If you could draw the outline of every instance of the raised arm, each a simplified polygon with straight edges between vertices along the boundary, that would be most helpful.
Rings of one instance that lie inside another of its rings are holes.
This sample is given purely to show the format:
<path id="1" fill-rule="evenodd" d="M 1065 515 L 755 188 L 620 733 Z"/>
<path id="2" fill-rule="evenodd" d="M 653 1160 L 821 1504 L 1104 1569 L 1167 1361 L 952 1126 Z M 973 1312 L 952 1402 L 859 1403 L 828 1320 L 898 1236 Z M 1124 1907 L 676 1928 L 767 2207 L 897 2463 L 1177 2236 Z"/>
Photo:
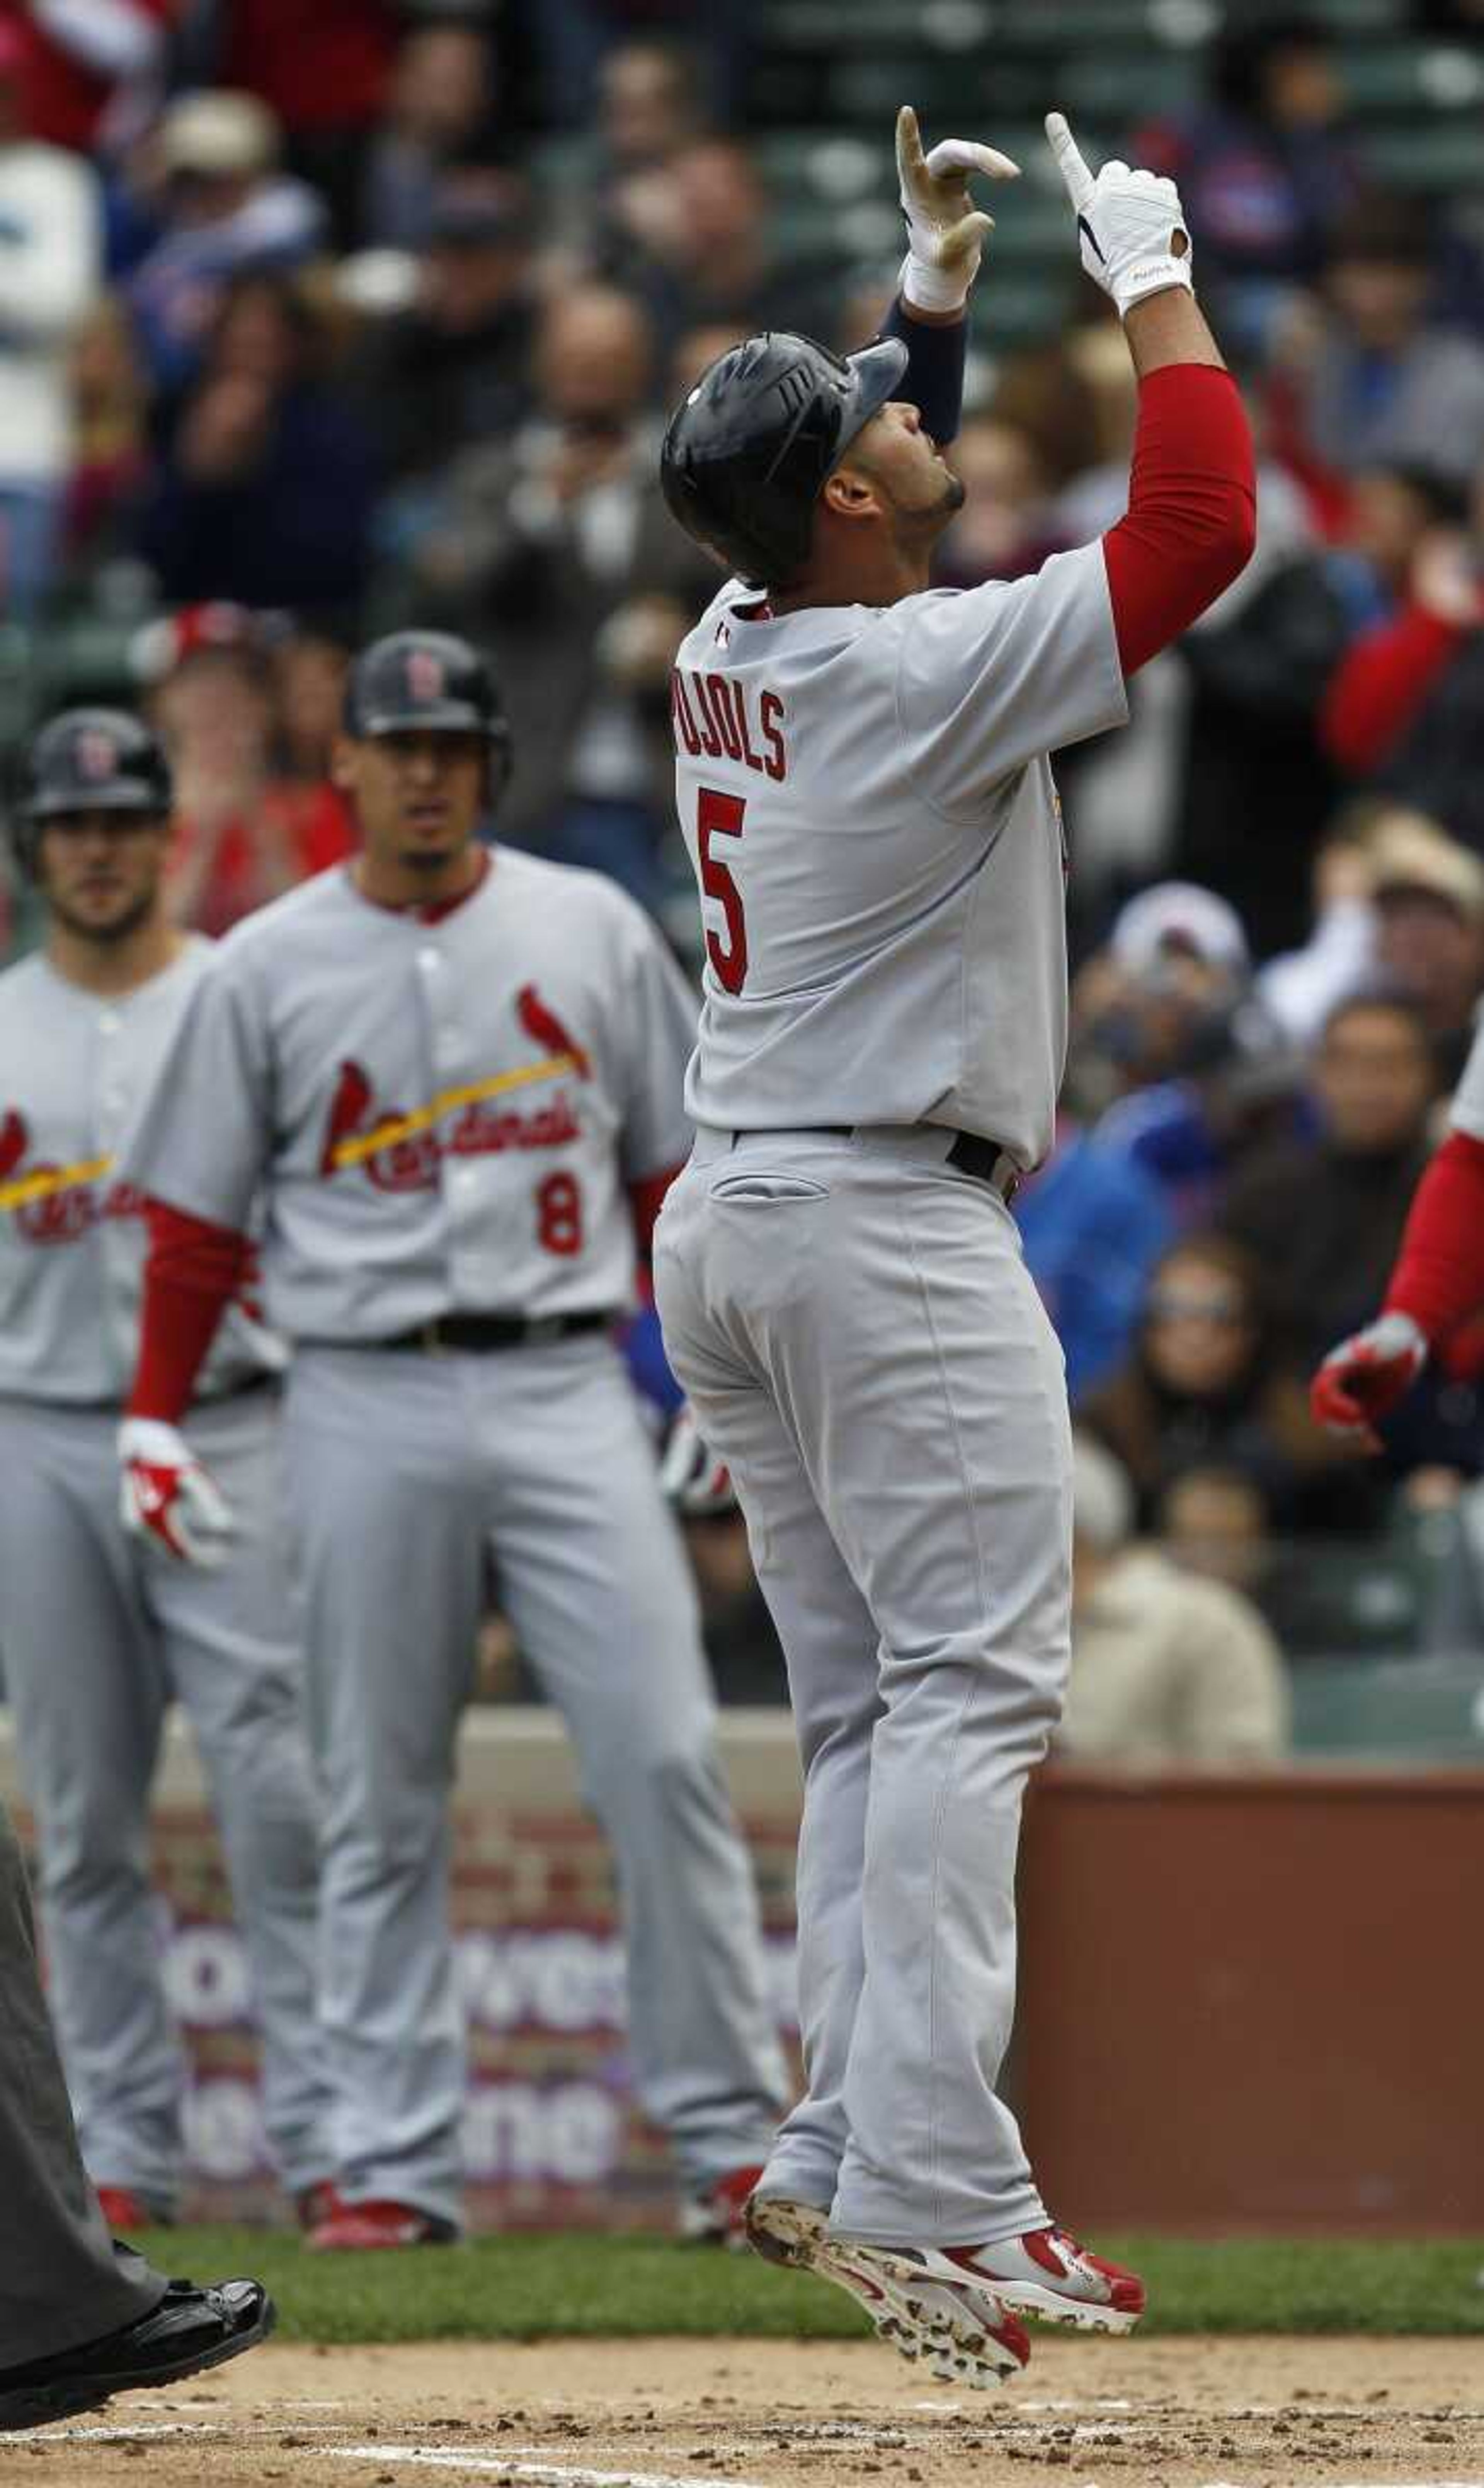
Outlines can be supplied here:
<path id="1" fill-rule="evenodd" d="M 1093 176 L 1060 113 L 1047 117 L 1047 135 L 1075 211 L 1083 267 L 1118 308 L 1138 382 L 1139 401 L 1128 511 L 1103 540 L 1122 668 L 1130 675 L 1188 628 L 1245 568 L 1255 541 L 1255 482 L 1250 433 L 1240 397 L 1193 295 L 1190 240 L 1174 183 L 1113 159 Z"/>

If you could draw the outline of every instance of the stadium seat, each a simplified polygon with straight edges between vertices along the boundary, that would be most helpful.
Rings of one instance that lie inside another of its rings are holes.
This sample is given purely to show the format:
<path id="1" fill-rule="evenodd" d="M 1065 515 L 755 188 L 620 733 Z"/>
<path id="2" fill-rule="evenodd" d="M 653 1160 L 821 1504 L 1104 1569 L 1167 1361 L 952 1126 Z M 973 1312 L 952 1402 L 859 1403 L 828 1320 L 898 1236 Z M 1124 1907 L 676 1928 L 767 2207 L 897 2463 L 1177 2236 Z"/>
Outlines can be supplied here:
<path id="1" fill-rule="evenodd" d="M 1296 1669 L 1292 1681 L 1294 1751 L 1301 1757 L 1477 1763 L 1484 1758 L 1484 1668 L 1475 1654 L 1461 1654 L 1439 1658 L 1323 1660 Z"/>
<path id="2" fill-rule="evenodd" d="M 1484 46 L 1414 44 L 1345 49 L 1340 62 L 1343 90 L 1349 107 L 1363 115 L 1475 112 L 1484 98 Z M 1480 156 L 1484 159 L 1484 138 L 1475 120 L 1474 134 Z M 1481 162 L 1475 178 L 1484 178 L 1484 166 Z"/>

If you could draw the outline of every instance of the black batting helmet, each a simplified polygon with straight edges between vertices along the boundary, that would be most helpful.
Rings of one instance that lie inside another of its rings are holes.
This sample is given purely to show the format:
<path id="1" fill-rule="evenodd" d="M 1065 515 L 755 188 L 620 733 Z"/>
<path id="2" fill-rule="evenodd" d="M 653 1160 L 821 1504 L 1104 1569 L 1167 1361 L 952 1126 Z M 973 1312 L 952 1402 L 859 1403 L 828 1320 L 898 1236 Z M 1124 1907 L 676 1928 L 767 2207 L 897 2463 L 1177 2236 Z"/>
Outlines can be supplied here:
<path id="1" fill-rule="evenodd" d="M 170 767 L 161 741 L 142 721 L 128 712 L 99 707 L 82 707 L 66 711 L 49 721 L 31 741 L 22 761 L 14 832 L 15 849 L 27 872 L 34 871 L 43 823 L 60 816 L 100 810 L 162 817 L 172 808 L 173 789 Z"/>
<path id="2" fill-rule="evenodd" d="M 504 785 L 510 767 L 510 733 L 502 702 L 490 666 L 472 645 L 453 634 L 414 629 L 392 634 L 372 643 L 355 660 L 347 686 L 344 718 L 346 734 L 358 740 L 416 730 L 484 735 L 490 750 L 490 801 L 495 800 Z"/>
<path id="3" fill-rule="evenodd" d="M 706 370 L 669 423 L 661 455 L 661 484 L 669 509 L 686 531 L 750 585 L 783 586 L 809 556 L 815 501 L 826 479 L 865 424 L 891 396 L 907 368 L 907 347 L 890 338 L 845 358 L 802 336 L 781 331 L 760 334 L 728 351 Z"/>

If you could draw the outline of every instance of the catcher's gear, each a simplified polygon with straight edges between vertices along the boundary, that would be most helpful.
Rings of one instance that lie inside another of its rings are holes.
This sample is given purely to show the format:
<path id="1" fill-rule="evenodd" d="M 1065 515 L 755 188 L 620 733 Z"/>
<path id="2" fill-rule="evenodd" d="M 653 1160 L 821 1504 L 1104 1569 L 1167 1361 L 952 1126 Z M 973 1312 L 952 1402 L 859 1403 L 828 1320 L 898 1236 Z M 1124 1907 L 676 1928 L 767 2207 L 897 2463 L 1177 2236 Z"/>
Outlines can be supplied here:
<path id="1" fill-rule="evenodd" d="M 138 718 L 126 711 L 100 707 L 81 707 L 62 712 L 43 726 L 29 745 L 22 763 L 15 813 L 14 844 L 23 867 L 34 874 L 42 827 L 50 819 L 100 810 L 149 817 L 169 815 L 174 798 L 170 767 L 161 741 Z"/>
<path id="2" fill-rule="evenodd" d="M 510 768 L 510 728 L 491 667 L 471 644 L 455 635 L 427 630 L 408 630 L 383 636 L 362 651 L 351 669 L 346 691 L 343 726 L 350 738 L 361 740 L 415 731 L 482 735 L 490 747 L 490 799 L 492 804 L 503 788 Z"/>
<path id="3" fill-rule="evenodd" d="M 727 351 L 703 373 L 670 421 L 661 452 L 660 480 L 669 509 L 686 532 L 749 585 L 782 587 L 796 576 L 809 556 L 815 502 L 826 479 L 865 424 L 890 399 L 907 367 L 907 348 L 890 338 L 845 358 L 803 336 L 780 331 L 761 333 Z"/>
<path id="4" fill-rule="evenodd" d="M 1401 1400 L 1428 1361 L 1429 1343 L 1417 1323 L 1407 1314 L 1396 1312 L 1385 1315 L 1329 1351 L 1311 1383 L 1310 1403 L 1313 1417 L 1329 1430 L 1369 1451 L 1382 1449 L 1374 1425 Z"/>
<path id="5" fill-rule="evenodd" d="M 707 1517 L 729 1513 L 737 1510 L 737 1500 L 728 1466 L 709 1450 L 688 1403 L 683 1402 L 676 1413 L 668 1435 L 660 1468 L 661 1485 L 670 1503 L 685 1517 Z"/>
<path id="6" fill-rule="evenodd" d="M 238 1529 L 230 1508 L 207 1470 L 197 1461 L 177 1427 L 154 1419 L 126 1418 L 119 1428 L 118 1450 L 122 1463 L 121 1514 L 126 1532 L 157 1541 L 174 1558 L 205 1569 L 216 1569 L 226 1558 Z"/>
<path id="7" fill-rule="evenodd" d="M 1178 286 L 1193 292 L 1190 240 L 1175 183 L 1112 158 L 1094 176 L 1076 144 L 1064 116 L 1053 112 L 1046 118 L 1047 137 L 1076 213 L 1083 269 L 1113 300 L 1121 318 L 1147 296 Z"/>
<path id="8" fill-rule="evenodd" d="M 961 309 L 980 266 L 983 245 L 994 227 L 994 217 L 974 208 L 966 177 L 974 170 L 995 181 L 1017 178 L 1020 167 L 998 151 L 982 143 L 955 138 L 940 141 L 925 156 L 914 110 L 904 104 L 896 124 L 896 154 L 901 202 L 907 223 L 908 250 L 899 277 L 899 290 L 913 306 L 935 313 Z"/>

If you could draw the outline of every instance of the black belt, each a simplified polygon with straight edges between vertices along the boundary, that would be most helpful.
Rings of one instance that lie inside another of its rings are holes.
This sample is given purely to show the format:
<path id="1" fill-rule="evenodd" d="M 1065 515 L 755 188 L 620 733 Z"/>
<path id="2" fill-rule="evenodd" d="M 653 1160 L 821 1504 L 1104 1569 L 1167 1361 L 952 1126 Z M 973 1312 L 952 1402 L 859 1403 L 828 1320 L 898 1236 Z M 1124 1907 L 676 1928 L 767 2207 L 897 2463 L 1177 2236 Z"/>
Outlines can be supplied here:
<path id="1" fill-rule="evenodd" d="M 462 1314 L 434 1317 L 400 1334 L 365 1341 L 308 1342 L 302 1343 L 431 1353 L 459 1352 L 490 1352 L 516 1347 L 547 1344 L 574 1337 L 610 1329 L 617 1315 L 610 1311 L 596 1311 L 538 1316 Z"/>
<path id="2" fill-rule="evenodd" d="M 990 1185 L 1009 1206 L 1019 1189 L 1022 1173 L 1000 1144 L 976 1135 L 962 1132 L 956 1135 L 943 1163 Z M 870 1126 L 798 1126 L 803 1137 L 853 1138 L 857 1131 Z M 748 1135 L 733 1131 L 732 1145 Z"/>

